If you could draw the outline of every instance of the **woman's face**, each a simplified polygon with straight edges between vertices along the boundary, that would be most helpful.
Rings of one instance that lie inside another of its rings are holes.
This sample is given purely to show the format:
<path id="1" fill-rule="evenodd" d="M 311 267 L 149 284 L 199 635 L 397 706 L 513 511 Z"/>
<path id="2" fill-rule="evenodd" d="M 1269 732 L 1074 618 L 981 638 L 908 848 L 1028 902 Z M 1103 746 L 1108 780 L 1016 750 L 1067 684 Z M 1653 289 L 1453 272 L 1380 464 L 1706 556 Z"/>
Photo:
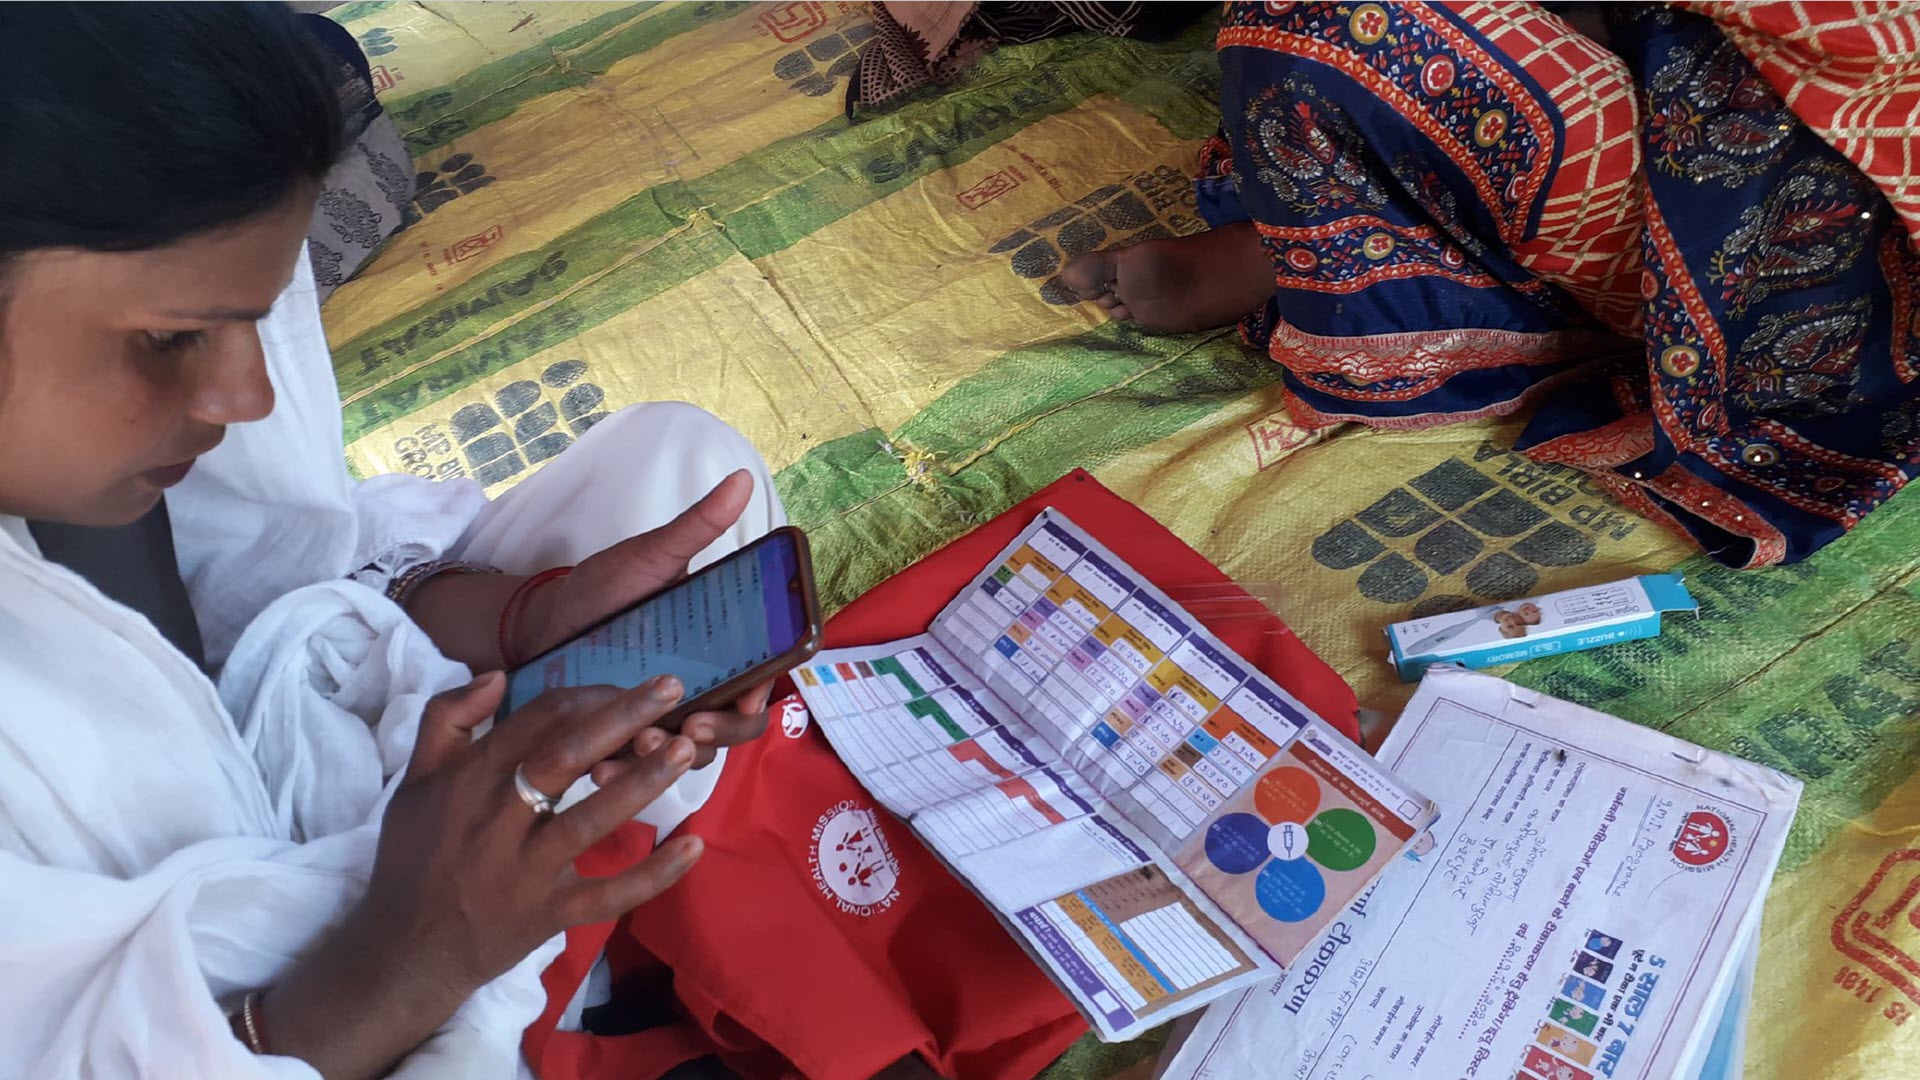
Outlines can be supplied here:
<path id="1" fill-rule="evenodd" d="M 221 442 L 226 425 L 264 418 L 275 401 L 255 325 L 290 280 L 311 218 L 314 192 L 304 189 L 279 208 L 236 225 L 153 250 L 117 254 L 54 248 L 16 257 L 0 275 L 0 513 L 48 521 L 97 526 L 131 523 L 152 509 L 165 489 L 183 479 L 196 459 Z"/>

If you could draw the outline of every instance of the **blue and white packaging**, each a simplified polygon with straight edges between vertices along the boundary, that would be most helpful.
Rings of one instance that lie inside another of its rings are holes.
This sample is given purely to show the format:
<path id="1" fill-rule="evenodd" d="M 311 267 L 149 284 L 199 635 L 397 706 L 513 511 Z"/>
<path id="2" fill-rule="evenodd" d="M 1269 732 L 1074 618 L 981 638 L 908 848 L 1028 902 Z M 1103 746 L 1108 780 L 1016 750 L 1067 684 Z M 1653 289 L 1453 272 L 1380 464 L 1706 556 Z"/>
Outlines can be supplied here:
<path id="1" fill-rule="evenodd" d="M 1478 669 L 1659 635 L 1663 612 L 1698 610 L 1678 574 L 1657 574 L 1559 592 L 1543 596 L 1395 623 L 1387 628 L 1393 661 L 1402 680 L 1416 682 L 1427 667 L 1443 662 Z"/>

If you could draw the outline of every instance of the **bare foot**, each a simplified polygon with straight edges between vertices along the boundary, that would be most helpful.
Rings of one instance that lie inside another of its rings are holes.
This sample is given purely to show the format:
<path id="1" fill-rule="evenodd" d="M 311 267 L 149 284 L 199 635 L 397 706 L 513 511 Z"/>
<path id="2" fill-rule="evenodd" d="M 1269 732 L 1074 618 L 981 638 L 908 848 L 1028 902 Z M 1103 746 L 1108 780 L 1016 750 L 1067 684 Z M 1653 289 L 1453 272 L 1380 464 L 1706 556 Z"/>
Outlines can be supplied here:
<path id="1" fill-rule="evenodd" d="M 1114 318 L 1133 321 L 1156 333 L 1181 333 L 1227 326 L 1258 310 L 1275 293 L 1275 273 L 1252 223 L 1241 222 L 1190 236 L 1148 240 L 1132 246 L 1087 253 L 1070 261 L 1061 274 L 1061 281 L 1084 301 L 1097 303 Z"/>

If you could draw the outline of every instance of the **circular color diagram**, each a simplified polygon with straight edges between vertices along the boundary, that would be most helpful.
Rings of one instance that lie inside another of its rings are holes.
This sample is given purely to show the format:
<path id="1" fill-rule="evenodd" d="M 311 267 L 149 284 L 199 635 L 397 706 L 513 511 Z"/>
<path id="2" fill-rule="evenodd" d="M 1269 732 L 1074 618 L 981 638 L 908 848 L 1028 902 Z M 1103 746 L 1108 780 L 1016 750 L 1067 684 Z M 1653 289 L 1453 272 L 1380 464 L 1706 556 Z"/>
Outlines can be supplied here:
<path id="1" fill-rule="evenodd" d="M 1223 815 L 1207 829 L 1204 848 L 1209 862 L 1222 872 L 1237 875 L 1258 872 L 1253 883 L 1255 901 L 1263 912 L 1280 922 L 1301 922 L 1315 915 L 1326 901 L 1328 886 L 1324 871 L 1347 872 L 1362 868 L 1377 851 L 1378 841 L 1373 823 L 1358 810 L 1337 806 L 1322 810 L 1323 790 L 1319 780 L 1303 768 L 1283 767 L 1266 774 L 1256 783 L 1253 794 L 1256 813 L 1236 812 Z"/>
<path id="2" fill-rule="evenodd" d="M 1255 786 L 1254 799 L 1257 812 L 1270 823 L 1289 821 L 1306 823 L 1318 808 L 1322 799 L 1319 782 L 1304 769 L 1285 767 L 1273 771 L 1262 777 Z"/>
<path id="3" fill-rule="evenodd" d="M 1219 869 L 1230 874 L 1244 874 L 1252 871 L 1269 858 L 1268 841 L 1269 825 L 1251 813 L 1232 813 L 1219 818 L 1208 830 L 1205 842 L 1206 857 Z"/>
<path id="4" fill-rule="evenodd" d="M 1323 874 L 1307 860 L 1274 860 L 1269 862 L 1255 880 L 1255 899 L 1262 910 L 1274 919 L 1284 922 L 1302 922 L 1318 912 L 1326 897 L 1326 884 Z"/>
<path id="5" fill-rule="evenodd" d="M 1373 854 L 1378 843 L 1373 825 L 1360 812 L 1345 808 L 1332 808 L 1316 816 L 1305 828 L 1309 839 L 1308 853 L 1315 862 L 1335 871 L 1352 871 L 1364 865 Z"/>
<path id="6" fill-rule="evenodd" d="M 1310 839 L 1305 827 L 1294 821 L 1282 821 L 1272 826 L 1267 832 L 1267 848 L 1273 859 L 1290 860 L 1303 858 L 1308 854 Z"/>

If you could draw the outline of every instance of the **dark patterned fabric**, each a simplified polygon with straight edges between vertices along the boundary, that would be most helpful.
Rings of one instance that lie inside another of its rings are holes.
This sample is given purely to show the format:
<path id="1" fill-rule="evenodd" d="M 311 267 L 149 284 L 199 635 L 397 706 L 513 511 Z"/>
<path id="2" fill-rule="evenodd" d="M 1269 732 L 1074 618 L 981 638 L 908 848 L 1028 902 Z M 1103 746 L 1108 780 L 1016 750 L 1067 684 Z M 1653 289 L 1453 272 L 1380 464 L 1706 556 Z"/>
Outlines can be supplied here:
<path id="1" fill-rule="evenodd" d="M 396 125 L 380 106 L 373 87 L 371 70 L 357 43 L 341 26 L 321 16 L 310 15 L 304 21 L 336 60 L 337 83 L 350 147 L 324 180 L 308 238 L 309 256 L 321 302 L 349 277 L 393 234 L 405 224 L 406 211 L 415 189 L 416 177 Z"/>
<path id="2" fill-rule="evenodd" d="M 1578 467 L 1626 504 L 1695 538 L 1713 557 L 1739 567 L 1797 561 L 1841 535 L 1920 473 L 1920 318 L 1912 297 L 1919 258 L 1884 192 L 1789 107 L 1710 17 L 1648 4 L 1609 7 L 1610 52 L 1537 5 L 1233 4 L 1221 33 L 1223 141 L 1210 144 L 1198 183 L 1202 211 L 1214 225 L 1252 220 L 1275 267 L 1276 295 L 1242 332 L 1283 366 L 1296 421 L 1414 427 L 1539 407 L 1518 444 L 1534 458 Z"/>
<path id="3" fill-rule="evenodd" d="M 998 45 L 1026 43 L 1077 31 L 1153 40 L 1168 35 L 1216 9 L 1208 3 L 1074 2 L 992 2 L 971 4 L 873 5 L 873 30 L 848 87 L 847 113 L 855 119 L 930 86 L 947 84 Z M 928 8 L 970 9 L 948 17 L 958 22 L 957 32 L 929 39 L 919 28 Z"/>

